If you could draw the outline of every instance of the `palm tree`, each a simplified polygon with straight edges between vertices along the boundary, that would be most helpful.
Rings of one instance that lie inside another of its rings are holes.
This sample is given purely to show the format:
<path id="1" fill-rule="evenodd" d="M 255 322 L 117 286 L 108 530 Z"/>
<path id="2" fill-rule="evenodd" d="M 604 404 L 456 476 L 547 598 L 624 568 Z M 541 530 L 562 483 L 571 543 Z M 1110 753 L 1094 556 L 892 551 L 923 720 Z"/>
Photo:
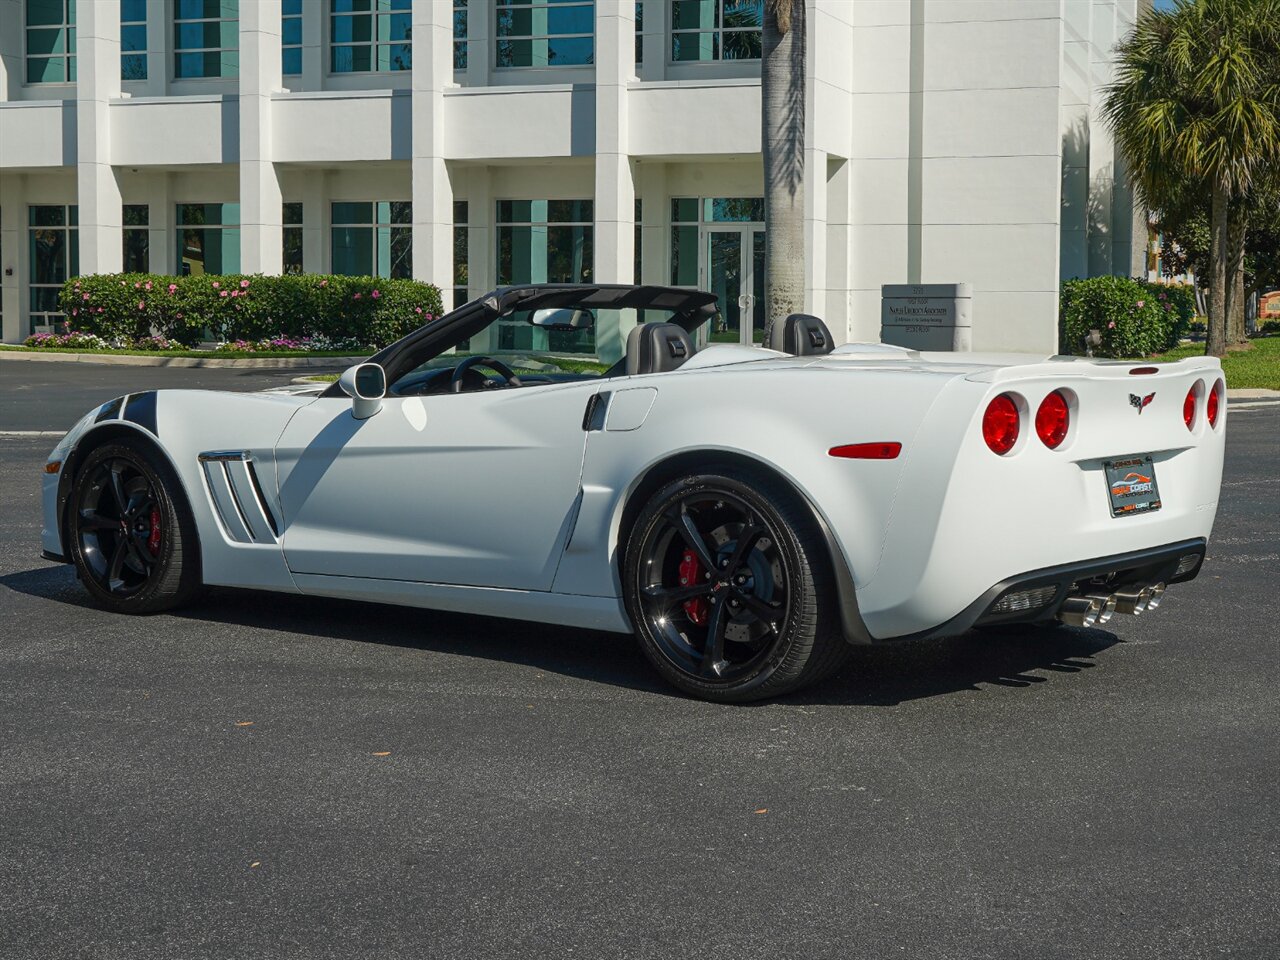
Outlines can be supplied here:
<path id="1" fill-rule="evenodd" d="M 1171 11 L 1150 11 L 1140 18 L 1132 34 L 1118 47 L 1117 81 L 1107 88 L 1104 113 L 1133 177 L 1141 200 L 1153 211 L 1190 184 L 1209 193 L 1211 212 L 1210 324 L 1206 353 L 1222 356 L 1227 346 L 1229 303 L 1245 234 L 1238 220 L 1233 226 L 1232 207 L 1248 195 L 1256 180 L 1280 159 L 1280 88 L 1272 61 L 1280 44 L 1280 0 L 1180 0 Z"/>
<path id="2" fill-rule="evenodd" d="M 766 234 L 765 243 L 765 328 L 803 309 L 805 281 L 803 175 L 804 171 L 805 99 L 805 0 L 765 0 L 762 46 L 762 145 L 764 178 Z"/>

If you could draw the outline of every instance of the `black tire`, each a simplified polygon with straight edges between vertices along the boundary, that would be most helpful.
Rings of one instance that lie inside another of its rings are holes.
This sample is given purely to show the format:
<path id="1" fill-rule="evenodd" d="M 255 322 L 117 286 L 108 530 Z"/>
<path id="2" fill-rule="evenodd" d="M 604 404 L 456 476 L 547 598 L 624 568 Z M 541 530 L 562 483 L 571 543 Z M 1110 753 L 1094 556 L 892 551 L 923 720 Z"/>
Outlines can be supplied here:
<path id="1" fill-rule="evenodd" d="M 695 697 L 720 702 L 747 702 L 785 694 L 821 680 L 840 666 L 849 652 L 837 615 L 834 579 L 821 535 L 809 510 L 789 487 L 773 477 L 731 465 L 709 467 L 673 481 L 655 493 L 638 515 L 627 542 L 623 568 L 623 597 L 641 647 L 656 669 L 677 688 Z"/>
<path id="2" fill-rule="evenodd" d="M 98 605 L 117 612 L 143 614 L 174 608 L 190 600 L 201 587 L 198 539 L 192 514 L 180 484 L 168 463 L 144 442 L 124 438 L 92 449 L 80 466 L 72 485 L 67 510 L 67 537 L 71 557 L 81 581 Z"/>

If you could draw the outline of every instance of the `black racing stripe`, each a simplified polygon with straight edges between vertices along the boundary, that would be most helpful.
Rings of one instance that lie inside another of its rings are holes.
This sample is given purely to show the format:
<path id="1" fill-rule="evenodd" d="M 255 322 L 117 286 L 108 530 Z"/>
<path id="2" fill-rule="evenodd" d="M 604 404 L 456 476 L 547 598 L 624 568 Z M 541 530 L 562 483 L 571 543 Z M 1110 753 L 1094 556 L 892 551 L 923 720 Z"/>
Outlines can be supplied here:
<path id="1" fill-rule="evenodd" d="M 156 391 L 150 391 L 142 393 L 128 395 L 123 418 L 136 424 L 149 432 L 154 436 L 158 436 L 156 420 Z"/>
<path id="2" fill-rule="evenodd" d="M 122 404 L 124 403 L 125 397 L 119 397 L 102 405 L 95 419 L 95 423 L 100 423 L 106 420 L 118 419 Z"/>

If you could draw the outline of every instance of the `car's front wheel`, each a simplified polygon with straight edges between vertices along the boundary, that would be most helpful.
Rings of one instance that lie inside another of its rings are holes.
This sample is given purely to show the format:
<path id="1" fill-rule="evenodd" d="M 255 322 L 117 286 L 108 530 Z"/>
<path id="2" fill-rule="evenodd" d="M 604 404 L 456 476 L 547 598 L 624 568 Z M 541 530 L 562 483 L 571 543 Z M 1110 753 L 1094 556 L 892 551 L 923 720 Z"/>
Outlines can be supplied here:
<path id="1" fill-rule="evenodd" d="M 731 466 L 707 469 L 675 480 L 656 492 L 639 514 L 628 541 L 624 565 L 624 599 L 643 650 L 658 670 L 675 686 L 697 697 L 724 702 L 743 702 L 787 693 L 819 680 L 837 668 L 849 650 L 835 616 L 834 587 L 827 556 L 812 516 L 789 488 L 774 478 Z"/>
<path id="2" fill-rule="evenodd" d="M 182 489 L 168 464 L 143 444 L 126 439 L 101 445 L 89 453 L 73 481 L 68 509 L 67 530 L 73 563 L 88 592 L 103 606 L 119 612 L 150 613 L 177 606 L 191 598 L 200 586 L 198 544 L 193 520 Z"/>

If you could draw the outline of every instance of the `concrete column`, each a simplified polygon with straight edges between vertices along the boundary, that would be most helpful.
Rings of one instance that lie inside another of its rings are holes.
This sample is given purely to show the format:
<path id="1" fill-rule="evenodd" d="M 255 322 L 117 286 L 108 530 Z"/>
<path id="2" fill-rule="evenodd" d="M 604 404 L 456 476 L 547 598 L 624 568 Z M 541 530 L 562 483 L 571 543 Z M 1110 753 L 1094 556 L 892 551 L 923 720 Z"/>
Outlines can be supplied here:
<path id="1" fill-rule="evenodd" d="M 631 160 L 628 154 L 628 83 L 634 76 L 634 0 L 596 0 L 596 132 L 594 252 L 594 281 L 608 283 L 630 283 L 634 275 L 634 211 L 635 187 Z"/>
<path id="2" fill-rule="evenodd" d="M 147 23 L 147 79 L 145 83 L 145 96 L 166 96 L 172 55 L 172 20 L 166 12 L 166 5 L 149 3 Z M 166 269 L 172 270 L 172 265 Z"/>
<path id="3" fill-rule="evenodd" d="M 322 170 L 306 170 L 303 176 L 303 267 L 305 273 L 324 273 L 329 272 L 328 245 L 330 214 L 329 200 L 326 190 L 326 173 Z"/>
<path id="4" fill-rule="evenodd" d="M 468 170 L 468 249 L 469 297 L 476 298 L 496 286 L 496 235 L 495 228 L 496 210 L 493 196 L 492 173 L 490 167 L 473 167 Z M 491 326 L 471 341 L 471 352 L 481 352 L 497 348 L 497 324 Z"/>
<path id="5" fill-rule="evenodd" d="M 642 283 L 655 285 L 669 285 L 671 281 L 669 262 L 669 213 L 670 203 L 667 194 L 665 163 L 647 161 L 636 166 L 636 178 L 638 189 L 643 204 L 641 237 Z"/>
<path id="6" fill-rule="evenodd" d="M 452 83 L 452 4 L 435 0 L 414 0 L 412 10 L 413 45 L 414 49 L 412 76 L 412 193 L 413 215 L 413 274 L 415 278 L 438 285 L 447 303 L 453 282 L 452 215 L 453 192 L 444 156 L 444 89 Z"/>
<path id="7" fill-rule="evenodd" d="M 78 5 L 77 44 L 77 172 L 79 219 L 79 258 L 81 274 L 120 272 L 122 266 L 122 202 L 121 193 L 111 162 L 109 100 L 120 97 L 120 0 L 98 0 L 92 3 Z"/>
<path id="8" fill-rule="evenodd" d="M 1113 273 L 1113 205 L 1115 181 L 1115 152 L 1113 140 L 1101 112 L 1105 85 L 1111 81 L 1113 72 L 1113 46 L 1118 41 L 1116 0 L 1092 0 L 1090 65 L 1091 93 L 1089 126 L 1088 193 L 1088 272 L 1091 277 Z"/>
<path id="9" fill-rule="evenodd" d="M 26 288 L 27 266 L 26 261 L 26 212 L 24 201 L 26 178 L 23 174 L 6 172 L 0 179 L 0 312 L 3 318 L 3 325 L 0 329 L 0 341 L 11 343 L 22 340 L 26 330 L 23 294 Z"/>
<path id="10" fill-rule="evenodd" d="M 282 191 L 272 157 L 272 95 L 282 89 L 281 18 L 281 0 L 256 0 L 240 6 L 239 34 L 240 50 L 239 106 L 240 134 L 241 271 L 247 273 L 280 274 L 282 270 Z"/>
<path id="11" fill-rule="evenodd" d="M 327 65 L 327 52 L 324 46 L 324 31 L 328 5 L 324 0 L 303 0 L 302 11 L 302 38 L 303 42 L 302 57 L 302 73 L 300 78 L 291 78 L 292 88 L 316 92 L 322 88 L 324 75 Z"/>
<path id="12" fill-rule="evenodd" d="M 467 24 L 468 44 L 468 60 L 465 75 L 465 84 L 469 87 L 483 87 L 489 85 L 494 58 L 494 44 L 491 32 L 491 18 L 493 4 L 489 3 L 468 4 L 468 20 Z"/>
<path id="13" fill-rule="evenodd" d="M 0 0 L 0 102 L 16 98 L 24 80 L 23 43 L 24 39 L 23 0 Z"/>
<path id="14" fill-rule="evenodd" d="M 666 0 L 643 0 L 643 63 L 638 69 L 639 78 L 646 81 L 659 81 L 665 79 L 665 69 L 668 52 L 668 20 L 670 3 Z"/>
<path id="15" fill-rule="evenodd" d="M 180 273 L 178 253 L 183 238 L 177 233 L 175 204 L 172 193 L 171 174 L 162 172 L 149 175 L 147 191 L 149 256 L 151 272 L 176 276 Z"/>

